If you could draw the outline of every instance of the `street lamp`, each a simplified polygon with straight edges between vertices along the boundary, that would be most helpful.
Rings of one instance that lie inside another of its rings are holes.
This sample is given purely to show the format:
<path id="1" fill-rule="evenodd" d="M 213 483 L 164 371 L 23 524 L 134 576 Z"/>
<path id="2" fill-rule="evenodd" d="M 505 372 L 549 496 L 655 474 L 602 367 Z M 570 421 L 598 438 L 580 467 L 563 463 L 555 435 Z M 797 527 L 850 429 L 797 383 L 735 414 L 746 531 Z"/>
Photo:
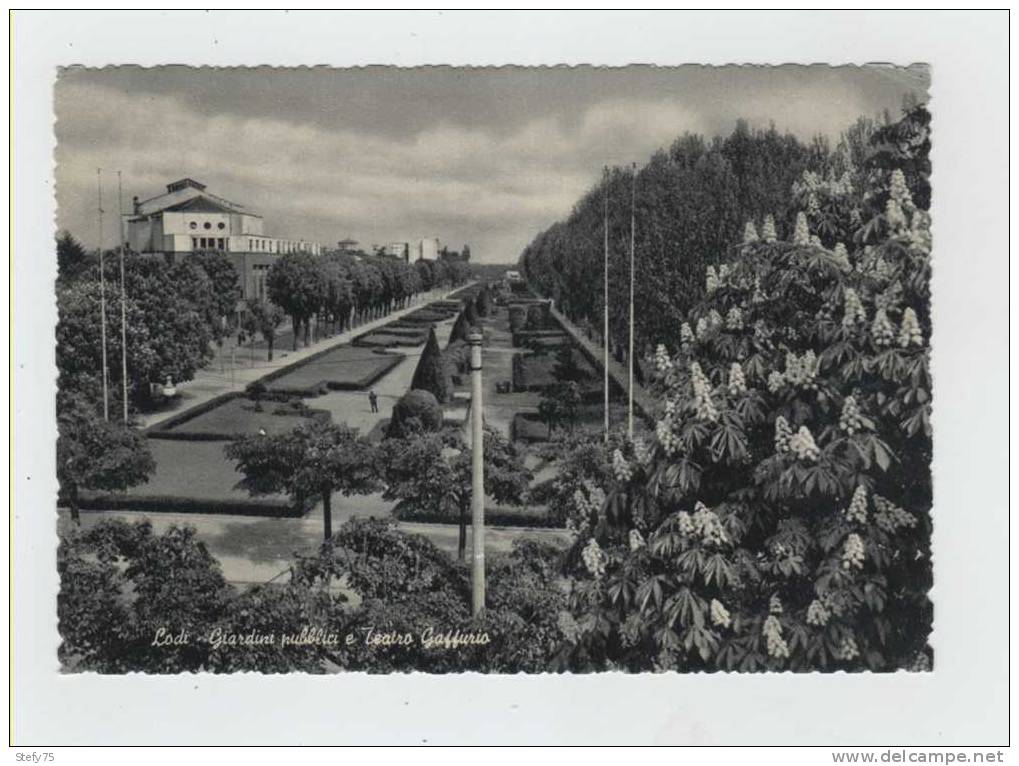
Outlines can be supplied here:
<path id="1" fill-rule="evenodd" d="M 483 335 L 477 331 L 469 333 L 468 340 L 471 350 L 471 436 L 472 496 L 471 504 L 472 516 L 472 612 L 475 617 L 479 616 L 485 607 L 485 588 L 484 491 L 483 436 L 482 371 L 482 349 Z"/>

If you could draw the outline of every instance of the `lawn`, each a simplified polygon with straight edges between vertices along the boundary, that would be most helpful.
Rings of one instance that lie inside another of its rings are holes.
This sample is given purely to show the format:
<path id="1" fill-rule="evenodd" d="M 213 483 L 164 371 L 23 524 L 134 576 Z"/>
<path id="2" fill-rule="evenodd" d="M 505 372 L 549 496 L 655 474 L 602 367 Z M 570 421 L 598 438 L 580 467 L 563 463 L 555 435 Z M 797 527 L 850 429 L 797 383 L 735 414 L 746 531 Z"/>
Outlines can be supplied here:
<path id="1" fill-rule="evenodd" d="M 513 387 L 515 391 L 539 391 L 552 384 L 557 382 L 553 374 L 557 361 L 556 355 L 552 353 L 536 353 L 532 354 L 515 354 L 513 361 Z M 572 351 L 574 359 L 584 378 L 582 387 L 587 388 L 589 382 L 595 381 L 596 371 L 580 351 L 574 347 Z"/>
<path id="2" fill-rule="evenodd" d="M 275 392 L 287 392 L 302 396 L 315 396 L 325 389 L 346 390 L 365 389 L 398 364 L 404 357 L 399 354 L 382 353 L 362 347 L 343 345 L 314 356 L 276 377 L 269 376 L 265 381 L 268 388 Z"/>
<path id="3" fill-rule="evenodd" d="M 122 508 L 158 511 L 182 511 L 287 516 L 301 515 L 284 495 L 273 495 L 253 497 L 237 486 L 241 476 L 224 454 L 225 442 L 158 440 L 149 439 L 148 444 L 156 463 L 156 469 L 147 483 L 129 489 L 124 493 L 89 493 L 83 499 L 83 507 L 110 509 Z"/>
<path id="4" fill-rule="evenodd" d="M 295 409 L 294 404 L 269 401 L 263 402 L 259 412 L 254 401 L 243 397 L 228 400 L 217 406 L 191 418 L 162 429 L 157 428 L 150 432 L 150 438 L 160 439 L 231 440 L 243 435 L 257 433 L 260 429 L 271 435 L 284 433 L 305 422 L 310 417 L 320 417 L 329 418 L 329 413 L 321 410 L 306 409 L 302 412 Z"/>

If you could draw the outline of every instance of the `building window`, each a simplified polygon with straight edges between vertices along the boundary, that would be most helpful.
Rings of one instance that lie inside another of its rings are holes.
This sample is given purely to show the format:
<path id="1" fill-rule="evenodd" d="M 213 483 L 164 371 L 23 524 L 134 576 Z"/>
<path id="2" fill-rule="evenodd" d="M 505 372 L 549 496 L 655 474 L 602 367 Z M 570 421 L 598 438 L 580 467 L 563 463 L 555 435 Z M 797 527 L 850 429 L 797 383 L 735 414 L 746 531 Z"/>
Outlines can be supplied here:
<path id="1" fill-rule="evenodd" d="M 217 225 L 218 229 L 220 229 L 221 230 L 225 228 L 225 223 L 223 222 L 219 222 Z"/>
<path id="2" fill-rule="evenodd" d="M 211 222 L 208 222 L 208 221 L 204 223 L 204 228 L 208 230 L 209 229 L 211 229 Z"/>
<path id="3" fill-rule="evenodd" d="M 189 228 L 193 230 L 197 228 L 198 224 L 194 221 L 193 221 L 189 223 Z"/>

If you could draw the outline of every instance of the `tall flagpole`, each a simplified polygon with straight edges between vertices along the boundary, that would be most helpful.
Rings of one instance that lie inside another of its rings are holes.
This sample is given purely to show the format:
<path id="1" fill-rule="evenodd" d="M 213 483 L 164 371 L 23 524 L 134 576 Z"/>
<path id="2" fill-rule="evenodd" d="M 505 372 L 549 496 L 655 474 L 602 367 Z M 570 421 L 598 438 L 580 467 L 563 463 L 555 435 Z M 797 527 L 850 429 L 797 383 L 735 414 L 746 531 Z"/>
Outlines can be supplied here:
<path id="1" fill-rule="evenodd" d="M 608 311 L 609 289 L 609 248 L 608 215 L 609 171 L 606 165 L 604 171 L 604 196 L 603 200 L 604 212 L 604 317 L 603 339 L 604 349 L 604 441 L 608 443 L 610 422 L 609 415 L 609 315 Z"/>
<path id="2" fill-rule="evenodd" d="M 103 218 L 102 197 L 101 168 L 97 168 L 98 197 L 99 249 L 100 282 L 101 326 L 102 373 L 103 389 L 103 404 L 104 420 L 109 420 L 108 374 L 107 353 L 105 280 L 103 244 Z"/>
<path id="3" fill-rule="evenodd" d="M 126 340 L 126 299 L 125 276 L 125 255 L 122 187 L 122 173 L 118 169 L 118 224 L 120 228 L 119 247 L 120 289 L 121 333 L 122 391 L 123 419 L 124 423 L 128 423 L 128 392 Z"/>
<path id="4" fill-rule="evenodd" d="M 630 254 L 629 316 L 629 339 L 628 360 L 629 364 L 628 377 L 628 418 L 627 431 L 629 439 L 633 439 L 634 431 L 633 404 L 634 370 L 634 277 L 635 229 L 635 204 L 636 182 L 636 163 L 632 163 L 631 219 Z"/>

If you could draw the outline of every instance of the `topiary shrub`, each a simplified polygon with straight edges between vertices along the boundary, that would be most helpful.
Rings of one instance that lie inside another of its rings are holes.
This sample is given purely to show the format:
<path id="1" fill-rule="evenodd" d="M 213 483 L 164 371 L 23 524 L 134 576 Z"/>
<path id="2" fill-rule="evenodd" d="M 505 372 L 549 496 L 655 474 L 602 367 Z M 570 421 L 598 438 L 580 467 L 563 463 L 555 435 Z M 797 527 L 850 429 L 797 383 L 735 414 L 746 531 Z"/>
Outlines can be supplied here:
<path id="1" fill-rule="evenodd" d="M 466 342 L 471 331 L 471 326 L 467 318 L 466 312 L 461 312 L 453 326 L 450 337 L 450 343 L 457 341 Z"/>
<path id="2" fill-rule="evenodd" d="M 403 438 L 417 433 L 440 430 L 443 423 L 443 413 L 442 408 L 435 396 L 426 390 L 412 389 L 405 394 L 394 406 L 387 433 L 387 437 L 396 438 Z"/>
<path id="3" fill-rule="evenodd" d="M 516 333 L 526 328 L 527 323 L 527 307 L 519 304 L 513 304 L 509 306 L 509 321 L 511 332 Z"/>
<path id="4" fill-rule="evenodd" d="M 411 389 L 419 389 L 429 391 L 441 403 L 447 403 L 452 395 L 452 385 L 449 377 L 450 373 L 443 359 L 433 327 L 429 332 L 428 338 L 412 380 Z"/>
<path id="5" fill-rule="evenodd" d="M 486 284 L 478 294 L 476 300 L 476 307 L 478 315 L 482 317 L 489 316 L 491 300 L 489 290 Z"/>
<path id="6" fill-rule="evenodd" d="M 476 326 L 479 322 L 479 317 L 476 306 L 475 300 L 472 296 L 465 300 L 465 305 L 463 315 L 470 326 Z"/>

